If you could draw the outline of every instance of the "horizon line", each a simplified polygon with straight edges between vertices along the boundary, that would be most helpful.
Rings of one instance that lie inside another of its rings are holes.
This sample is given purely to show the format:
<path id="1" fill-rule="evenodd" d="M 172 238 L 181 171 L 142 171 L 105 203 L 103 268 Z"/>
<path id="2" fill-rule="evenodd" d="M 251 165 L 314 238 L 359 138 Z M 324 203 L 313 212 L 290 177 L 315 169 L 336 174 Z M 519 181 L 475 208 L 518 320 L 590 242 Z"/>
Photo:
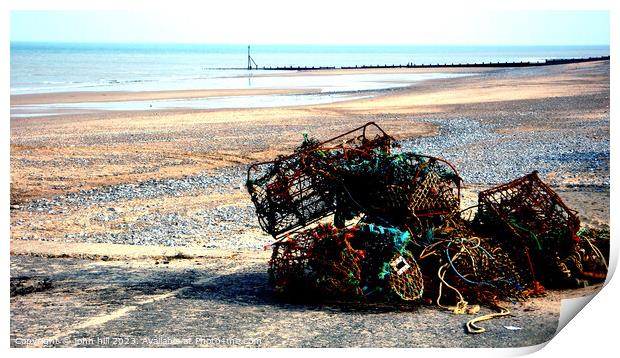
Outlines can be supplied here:
<path id="1" fill-rule="evenodd" d="M 206 42 L 202 43 L 198 42 L 133 42 L 111 41 L 68 41 L 46 40 L 10 40 L 10 44 L 18 43 L 37 44 L 74 44 L 123 45 L 208 45 L 241 46 L 334 46 L 332 47 L 341 46 L 345 47 L 364 46 L 404 47 L 409 46 L 421 46 L 436 47 L 441 46 L 464 47 L 558 47 L 562 46 L 599 47 L 610 47 L 610 44 L 456 44 L 452 43 L 438 44 L 417 44 L 413 43 L 391 44 L 384 44 L 370 43 L 366 44 L 346 43 L 330 43 L 326 44 L 314 43 L 245 43 L 233 42 L 229 43 L 219 42 Z"/>

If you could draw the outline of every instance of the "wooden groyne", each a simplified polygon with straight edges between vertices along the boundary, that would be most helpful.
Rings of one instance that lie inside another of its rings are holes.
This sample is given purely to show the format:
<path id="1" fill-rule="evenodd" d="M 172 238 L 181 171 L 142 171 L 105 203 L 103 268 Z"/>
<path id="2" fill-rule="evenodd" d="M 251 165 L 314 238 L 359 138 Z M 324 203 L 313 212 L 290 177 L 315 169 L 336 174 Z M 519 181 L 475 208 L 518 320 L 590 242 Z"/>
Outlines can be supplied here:
<path id="1" fill-rule="evenodd" d="M 552 59 L 540 61 L 504 62 L 459 63 L 429 64 L 416 64 L 412 63 L 404 64 L 394 64 L 350 66 L 343 66 L 339 67 L 335 66 L 273 66 L 253 67 L 252 70 L 289 71 L 308 71 L 317 70 L 340 69 L 372 69 L 395 68 L 471 68 L 475 67 L 478 68 L 482 67 L 493 68 L 524 67 L 546 66 L 597 61 L 609 60 L 611 56 L 601 56 L 599 57 L 578 58 L 558 59 Z M 242 70 L 247 68 L 217 68 L 220 69 L 235 69 Z"/>

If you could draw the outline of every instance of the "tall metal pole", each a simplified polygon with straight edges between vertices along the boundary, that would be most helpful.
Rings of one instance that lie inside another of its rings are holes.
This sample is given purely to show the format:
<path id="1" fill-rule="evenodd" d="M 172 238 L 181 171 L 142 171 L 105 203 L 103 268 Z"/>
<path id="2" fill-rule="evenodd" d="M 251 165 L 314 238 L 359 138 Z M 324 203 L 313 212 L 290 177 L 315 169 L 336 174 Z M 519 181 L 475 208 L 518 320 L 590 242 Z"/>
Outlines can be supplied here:
<path id="1" fill-rule="evenodd" d="M 250 47 L 248 44 L 248 63 L 247 68 L 248 70 L 252 70 L 253 68 L 252 69 L 253 65 L 255 69 L 258 69 L 258 67 L 256 63 L 252 58 L 250 52 Z"/>

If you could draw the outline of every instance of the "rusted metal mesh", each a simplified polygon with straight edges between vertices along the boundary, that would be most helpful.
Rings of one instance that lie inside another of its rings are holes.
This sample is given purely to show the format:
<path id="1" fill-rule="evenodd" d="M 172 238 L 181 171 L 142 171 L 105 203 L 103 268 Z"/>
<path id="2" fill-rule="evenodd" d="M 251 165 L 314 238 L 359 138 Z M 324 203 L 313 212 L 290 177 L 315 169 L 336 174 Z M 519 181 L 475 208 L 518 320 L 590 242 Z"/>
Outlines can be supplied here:
<path id="1" fill-rule="evenodd" d="M 312 288 L 307 286 L 308 277 L 305 275 L 309 270 L 309 263 L 312 258 L 312 250 L 315 239 L 313 233 L 308 232 L 305 236 L 301 234 L 293 238 L 288 237 L 271 245 L 273 249 L 272 258 L 269 264 L 269 274 L 270 280 L 277 291 L 305 292 Z"/>
<path id="2" fill-rule="evenodd" d="M 334 208 L 334 195 L 321 177 L 307 175 L 299 160 L 299 156 L 280 159 L 272 162 L 253 166 L 249 175 L 247 186 L 255 206 L 259 222 L 264 231 L 276 237 L 276 236 L 293 229 L 305 226 L 330 214 Z"/>
<path id="3" fill-rule="evenodd" d="M 577 233 L 580 223 L 575 211 L 567 207 L 556 193 L 538 178 L 537 171 L 501 186 L 480 192 L 479 197 L 479 222 L 489 231 L 495 231 L 497 239 L 502 241 L 503 247 L 516 257 L 520 257 L 522 261 L 520 265 L 524 267 L 530 267 L 532 278 L 548 284 L 558 284 L 564 279 L 568 278 L 566 269 L 561 262 L 573 251 L 578 240 Z"/>
<path id="4" fill-rule="evenodd" d="M 293 292 L 301 286 L 305 288 L 302 292 L 313 292 L 324 298 L 366 300 L 393 300 L 414 301 L 420 298 L 423 292 L 423 285 L 421 273 L 413 255 L 405 248 L 411 236 L 396 229 L 388 228 L 372 225 L 361 225 L 339 230 L 331 224 L 320 224 L 315 228 L 303 231 L 273 244 L 274 248 L 269 271 L 271 279 L 278 291 L 285 292 Z"/>
<path id="5" fill-rule="evenodd" d="M 370 156 L 373 150 L 389 153 L 393 139 L 374 123 L 369 123 L 351 131 L 321 143 L 306 140 L 294 154 L 271 161 L 253 164 L 249 167 L 246 185 L 256 209 L 259 222 L 264 231 L 276 237 L 292 230 L 306 226 L 327 216 L 335 210 L 337 191 L 329 177 L 321 174 L 331 162 L 364 156 Z"/>

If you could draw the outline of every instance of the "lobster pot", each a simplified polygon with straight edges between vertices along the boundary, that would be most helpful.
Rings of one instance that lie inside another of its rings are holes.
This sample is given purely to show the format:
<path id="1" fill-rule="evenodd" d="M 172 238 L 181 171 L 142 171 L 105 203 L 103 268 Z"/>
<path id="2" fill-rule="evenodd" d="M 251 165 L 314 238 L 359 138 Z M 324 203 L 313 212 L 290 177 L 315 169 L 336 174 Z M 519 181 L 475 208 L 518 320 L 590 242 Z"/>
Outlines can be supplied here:
<path id="1" fill-rule="evenodd" d="M 313 143 L 306 141 L 294 154 L 271 161 L 253 164 L 249 167 L 246 185 L 255 207 L 259 223 L 263 230 L 274 237 L 281 237 L 286 233 L 308 225 L 330 215 L 335 208 L 335 182 L 326 169 L 333 163 L 349 158 L 371 153 L 376 150 L 389 152 L 392 139 L 373 122 L 321 143 Z"/>
<path id="2" fill-rule="evenodd" d="M 332 225 L 327 224 L 303 231 L 275 244 L 270 266 L 270 277 L 277 290 L 291 294 L 312 294 L 324 299 L 353 300 L 359 301 L 372 300 L 378 301 L 391 300 L 414 301 L 420 298 L 424 292 L 421 272 L 413 256 L 406 248 L 409 238 L 408 234 L 392 228 L 387 228 L 371 225 L 361 225 L 339 230 Z"/>
<path id="3" fill-rule="evenodd" d="M 260 226 L 266 232 L 275 237 L 292 229 L 305 226 L 330 214 L 334 207 L 334 197 L 328 184 L 321 176 L 317 176 L 307 170 L 302 164 L 299 156 L 294 156 L 252 167 L 252 179 L 248 179 L 247 187 L 255 207 Z"/>
<path id="4" fill-rule="evenodd" d="M 496 237 L 503 241 L 504 248 L 523 260 L 527 260 L 523 264 L 531 268 L 533 278 L 538 278 L 547 283 L 553 283 L 564 269 L 558 266 L 561 260 L 570 255 L 574 248 L 580 223 L 575 211 L 567 207 L 560 198 L 549 186 L 542 182 L 536 171 L 530 174 L 501 186 L 480 192 L 479 197 L 480 208 L 478 218 L 483 227 L 490 231 L 495 231 L 501 234 Z"/>
<path id="5" fill-rule="evenodd" d="M 289 237 L 284 240 L 276 242 L 271 245 L 273 250 L 271 259 L 269 262 L 269 280 L 277 292 L 291 292 L 306 289 L 308 284 L 308 276 L 310 272 L 309 263 L 314 245 L 314 236 L 308 232 L 308 235 L 299 234 L 295 238 Z"/>
<path id="6" fill-rule="evenodd" d="M 340 231 L 330 224 L 324 225 L 320 224 L 314 228 L 305 230 L 273 244 L 273 253 L 269 265 L 270 280 L 278 292 L 285 293 L 292 295 L 317 296 L 322 299 L 357 299 L 362 298 L 361 285 L 361 260 L 364 253 L 352 248 L 350 241 L 352 237 L 351 232 Z"/>

